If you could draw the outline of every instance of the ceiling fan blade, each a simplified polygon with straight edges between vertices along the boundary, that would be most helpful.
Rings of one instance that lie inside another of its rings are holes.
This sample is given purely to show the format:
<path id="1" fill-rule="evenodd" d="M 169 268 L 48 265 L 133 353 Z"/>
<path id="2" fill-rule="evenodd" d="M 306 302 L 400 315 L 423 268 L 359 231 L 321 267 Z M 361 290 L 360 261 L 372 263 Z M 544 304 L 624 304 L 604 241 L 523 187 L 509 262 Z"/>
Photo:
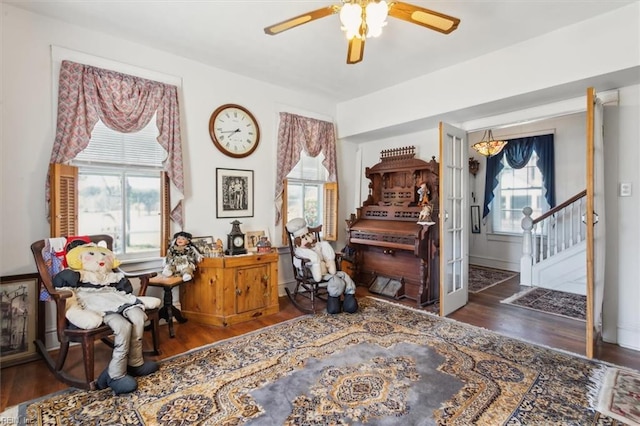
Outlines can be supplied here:
<path id="1" fill-rule="evenodd" d="M 357 37 L 353 37 L 349 42 L 348 49 L 347 60 L 347 64 L 355 64 L 363 60 L 365 40 Z"/>
<path id="2" fill-rule="evenodd" d="M 275 35 L 303 24 L 337 13 L 341 7 L 334 5 L 324 8 L 315 10 L 278 23 L 274 25 L 264 28 L 264 33 L 271 35 Z"/>
<path id="3" fill-rule="evenodd" d="M 388 14 L 395 18 L 426 27 L 433 30 L 446 34 L 450 33 L 456 29 L 460 23 L 460 19 L 437 12 L 425 8 L 398 1 L 391 3 Z"/>

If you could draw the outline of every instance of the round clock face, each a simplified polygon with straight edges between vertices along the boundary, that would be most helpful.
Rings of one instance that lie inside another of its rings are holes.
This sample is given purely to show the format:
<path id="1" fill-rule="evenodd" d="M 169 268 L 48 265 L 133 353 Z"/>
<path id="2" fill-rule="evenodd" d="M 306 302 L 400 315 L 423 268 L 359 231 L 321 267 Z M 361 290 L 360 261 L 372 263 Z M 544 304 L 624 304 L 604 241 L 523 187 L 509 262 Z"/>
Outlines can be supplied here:
<path id="1" fill-rule="evenodd" d="M 236 236 L 233 240 L 233 245 L 236 247 L 242 247 L 244 243 L 244 238 L 240 236 Z"/>
<path id="2" fill-rule="evenodd" d="M 209 126 L 210 135 L 216 147 L 226 155 L 236 158 L 240 158 L 248 156 L 257 148 L 260 137 L 259 127 L 255 118 L 248 110 L 241 106 L 233 104 L 227 104 L 221 106 L 215 110 L 210 119 Z"/>

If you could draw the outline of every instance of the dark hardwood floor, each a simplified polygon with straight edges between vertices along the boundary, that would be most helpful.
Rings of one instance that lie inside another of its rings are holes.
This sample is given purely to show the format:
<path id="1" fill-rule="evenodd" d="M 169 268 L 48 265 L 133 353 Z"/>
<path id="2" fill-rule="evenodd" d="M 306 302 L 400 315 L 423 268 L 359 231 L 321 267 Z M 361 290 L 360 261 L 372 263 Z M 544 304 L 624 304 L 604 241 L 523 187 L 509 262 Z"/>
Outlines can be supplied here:
<path id="1" fill-rule="evenodd" d="M 449 316 L 451 318 L 536 344 L 547 346 L 584 355 L 585 345 L 585 326 L 584 322 L 499 303 L 521 289 L 517 277 L 476 294 L 470 294 L 468 305 Z M 285 296 L 280 301 L 280 312 L 244 323 L 223 327 L 206 326 L 190 321 L 183 324 L 175 324 L 176 337 L 171 339 L 166 325 L 160 326 L 160 334 L 162 355 L 150 359 L 161 360 L 213 342 L 226 339 L 302 315 Z M 29 363 L 0 370 L 0 413 L 10 406 L 68 388 L 63 384 L 57 381 L 42 361 L 34 361 Z M 596 351 L 596 358 L 615 364 L 629 367 L 640 370 L 640 352 L 622 348 L 616 345 L 600 343 Z M 96 374 L 100 373 L 106 366 L 110 358 L 110 350 L 99 342 L 96 346 Z M 80 373 L 81 365 L 78 348 L 74 347 L 70 351 L 67 363 Z M 368 288 L 358 286 L 357 292 L 358 298 L 369 295 Z M 401 299 L 400 303 L 415 307 L 415 302 Z M 150 334 L 145 332 L 145 344 L 150 347 Z"/>

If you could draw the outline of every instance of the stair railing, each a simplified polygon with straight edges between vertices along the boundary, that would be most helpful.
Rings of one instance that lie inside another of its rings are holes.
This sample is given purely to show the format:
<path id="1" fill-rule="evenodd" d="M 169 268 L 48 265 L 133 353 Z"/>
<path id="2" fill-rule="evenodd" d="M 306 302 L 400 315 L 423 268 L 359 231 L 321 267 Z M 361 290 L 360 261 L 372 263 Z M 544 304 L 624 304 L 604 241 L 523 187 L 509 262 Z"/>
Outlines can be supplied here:
<path id="1" fill-rule="evenodd" d="M 533 266 L 583 241 L 586 237 L 586 231 L 583 220 L 583 216 L 586 208 L 586 189 L 579 193 L 535 219 L 531 218 L 532 211 L 531 207 L 525 207 L 523 211 L 524 217 L 521 223 L 523 231 L 523 253 L 521 259 L 521 285 L 532 285 Z"/>

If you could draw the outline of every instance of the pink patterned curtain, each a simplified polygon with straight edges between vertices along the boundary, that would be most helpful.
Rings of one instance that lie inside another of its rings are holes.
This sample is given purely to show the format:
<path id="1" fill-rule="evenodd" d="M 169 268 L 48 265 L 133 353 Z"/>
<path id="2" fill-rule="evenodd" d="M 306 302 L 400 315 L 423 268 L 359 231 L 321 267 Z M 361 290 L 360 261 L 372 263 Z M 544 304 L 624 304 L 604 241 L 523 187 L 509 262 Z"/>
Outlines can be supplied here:
<path id="1" fill-rule="evenodd" d="M 136 132 L 145 127 L 156 113 L 156 124 L 159 131 L 158 142 L 169 154 L 163 165 L 170 179 L 180 193 L 184 194 L 183 166 L 177 88 L 176 86 L 63 60 L 60 72 L 56 136 L 49 163 L 67 163 L 87 147 L 94 127 L 99 118 L 108 128 L 125 133 Z M 181 199 L 171 212 L 171 218 L 183 228 L 184 222 Z M 49 203 L 49 182 L 47 178 L 47 206 Z"/>
<path id="2" fill-rule="evenodd" d="M 328 180 L 335 183 L 337 179 L 336 144 L 335 131 L 333 123 L 282 112 L 280 118 L 278 137 L 278 145 L 276 189 L 275 195 L 276 203 L 276 225 L 280 222 L 283 203 L 284 180 L 300 159 L 300 155 L 303 150 L 311 157 L 315 157 L 323 152 L 325 157 L 323 164 L 329 172 Z"/>

